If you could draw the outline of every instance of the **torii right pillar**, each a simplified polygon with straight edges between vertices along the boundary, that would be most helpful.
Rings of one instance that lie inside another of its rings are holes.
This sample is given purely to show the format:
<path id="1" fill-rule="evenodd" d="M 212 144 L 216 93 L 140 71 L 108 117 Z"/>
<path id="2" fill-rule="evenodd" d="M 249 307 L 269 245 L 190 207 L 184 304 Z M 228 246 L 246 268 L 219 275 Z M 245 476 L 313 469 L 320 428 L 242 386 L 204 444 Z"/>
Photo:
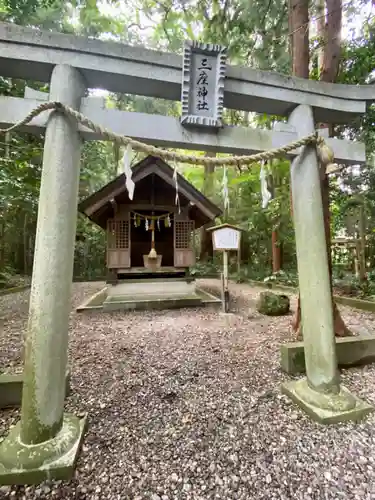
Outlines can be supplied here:
<path id="1" fill-rule="evenodd" d="M 306 372 L 306 378 L 282 384 L 282 391 L 315 420 L 321 423 L 328 424 L 349 420 L 359 420 L 373 410 L 371 406 L 357 398 L 341 385 L 337 364 L 329 270 L 320 183 L 319 163 L 315 145 L 309 145 L 301 148 L 301 154 L 294 159 L 291 169 L 291 182 L 300 296 Z M 300 105 L 290 114 L 289 121 L 300 138 L 311 134 L 315 131 L 313 111 L 309 105 Z"/>

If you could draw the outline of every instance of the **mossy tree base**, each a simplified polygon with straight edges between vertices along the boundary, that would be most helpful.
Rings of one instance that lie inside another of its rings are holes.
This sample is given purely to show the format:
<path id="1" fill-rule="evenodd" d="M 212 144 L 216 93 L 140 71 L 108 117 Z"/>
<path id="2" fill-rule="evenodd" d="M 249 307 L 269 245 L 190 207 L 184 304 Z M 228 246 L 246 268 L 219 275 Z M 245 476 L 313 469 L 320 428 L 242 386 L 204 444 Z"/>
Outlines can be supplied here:
<path id="1" fill-rule="evenodd" d="M 307 379 L 305 378 L 300 380 L 284 383 L 281 388 L 283 393 L 286 395 L 301 408 L 314 420 L 322 424 L 331 424 L 348 421 L 357 421 L 361 420 L 373 411 L 373 407 L 350 393 L 345 387 L 341 386 L 340 393 L 331 395 L 319 393 L 313 390 L 308 386 Z"/>
<path id="2" fill-rule="evenodd" d="M 75 465 L 81 446 L 87 423 L 87 418 L 80 419 L 71 414 L 65 414 L 63 426 L 54 439 L 35 445 L 27 445 L 22 443 L 20 439 L 20 422 L 15 426 L 0 445 L 0 485 L 27 484 L 38 484 L 47 479 L 54 479 L 58 480 L 69 479 L 73 476 Z"/>

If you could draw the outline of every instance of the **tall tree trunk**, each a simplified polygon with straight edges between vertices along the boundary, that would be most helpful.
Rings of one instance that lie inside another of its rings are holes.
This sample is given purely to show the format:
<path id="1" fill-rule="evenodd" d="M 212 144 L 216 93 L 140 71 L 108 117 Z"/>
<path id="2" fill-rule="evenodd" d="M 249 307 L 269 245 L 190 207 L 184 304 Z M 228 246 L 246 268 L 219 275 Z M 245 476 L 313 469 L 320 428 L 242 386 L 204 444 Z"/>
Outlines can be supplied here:
<path id="1" fill-rule="evenodd" d="M 26 275 L 28 274 L 28 214 L 25 210 L 24 216 L 23 229 L 23 274 Z"/>
<path id="2" fill-rule="evenodd" d="M 291 67 L 292 75 L 302 78 L 309 78 L 309 14 L 308 10 L 309 4 L 309 0 L 289 0 L 288 8 L 289 34 L 289 51 L 291 55 Z M 293 215 L 292 192 L 290 189 L 290 194 L 291 214 Z"/>
<path id="3" fill-rule="evenodd" d="M 341 25 L 342 19 L 342 5 L 341 0 L 326 0 L 327 14 L 327 19 L 324 15 L 324 0 L 316 0 L 315 4 L 317 12 L 317 29 L 321 47 L 318 53 L 318 66 L 321 81 L 333 83 L 336 79 L 339 68 L 340 58 Z M 332 277 L 331 235 L 330 225 L 329 177 L 325 174 L 321 182 L 321 188 L 328 258 L 331 283 L 331 292 L 333 296 Z M 351 332 L 346 326 L 332 297 L 334 320 L 334 330 L 336 336 L 350 336 Z M 301 324 L 300 296 L 299 298 L 296 315 L 293 321 L 293 328 L 300 336 Z M 332 135 L 332 127 L 322 124 L 330 129 L 330 135 Z"/>
<path id="4" fill-rule="evenodd" d="M 342 9 L 342 0 L 326 0 L 327 12 L 328 13 L 325 28 L 324 37 L 325 37 L 323 61 L 323 67 L 321 68 L 320 79 L 321 81 L 333 83 L 336 79 L 339 70 L 341 50 Z"/>
<path id="5" fill-rule="evenodd" d="M 359 260 L 359 277 L 361 281 L 366 281 L 366 229 L 365 210 L 365 206 L 363 201 L 359 208 L 359 228 L 358 226 L 359 232 L 360 245 Z"/>
<path id="6" fill-rule="evenodd" d="M 308 0 L 289 0 L 289 13 L 290 39 L 292 59 L 292 74 L 295 76 L 308 79 L 309 77 L 309 15 L 308 8 L 309 4 Z"/>
<path id="7" fill-rule="evenodd" d="M 272 262 L 272 272 L 275 273 L 280 271 L 282 267 L 282 263 L 281 256 L 282 245 L 279 239 L 279 232 L 278 228 L 279 224 L 279 220 L 275 220 L 277 221 L 273 221 L 273 227 L 271 235 Z M 268 176 L 267 182 L 273 199 L 276 195 L 276 188 L 278 183 L 278 179 L 272 170 L 272 159 L 270 162 L 271 172 Z"/>
<path id="8" fill-rule="evenodd" d="M 206 230 L 213 225 L 213 221 L 201 227 L 200 249 L 200 253 L 199 257 L 201 261 L 212 259 L 213 257 L 212 235 Z M 203 194 L 208 197 L 212 196 L 213 192 L 213 180 L 215 168 L 214 164 L 209 164 L 204 166 L 204 175 Z M 206 152 L 206 156 L 211 157 L 216 157 L 216 153 L 212 152 Z"/>
<path id="9" fill-rule="evenodd" d="M 319 59 L 321 62 L 320 68 L 320 81 L 331 83 L 335 83 L 339 69 L 341 48 L 342 10 L 342 0 L 326 0 L 327 15 L 325 24 L 321 23 L 317 27 L 324 30 L 322 34 L 318 32 L 318 36 L 323 40 L 322 53 Z M 324 218 L 327 242 L 327 253 L 328 257 L 331 282 L 331 289 L 333 295 L 332 278 L 331 232 L 330 221 L 330 206 L 329 183 L 329 178 L 326 172 L 323 178 L 321 184 Z M 332 298 L 333 303 L 334 321 L 335 336 L 350 336 L 352 333 L 345 324 L 337 307 Z M 326 124 L 321 125 L 329 129 L 329 135 L 333 136 L 333 127 Z"/>
<path id="10" fill-rule="evenodd" d="M 292 59 L 292 75 L 302 78 L 309 78 L 309 13 L 308 9 L 309 5 L 309 0 L 289 0 L 289 18 L 290 40 Z M 295 316 L 292 321 L 292 328 L 300 337 L 301 329 L 301 315 L 300 296 L 298 296 L 297 310 Z M 290 188 L 290 198 L 292 217 L 293 215 L 293 208 L 292 191 Z"/>
<path id="11" fill-rule="evenodd" d="M 271 237 L 272 243 L 272 272 L 275 273 L 279 272 L 281 269 L 281 249 L 280 244 L 278 240 L 278 231 L 273 229 Z"/>
<path id="12" fill-rule="evenodd" d="M 5 238 L 6 230 L 5 232 L 6 222 L 6 210 L 4 206 L 2 220 L 0 220 L 0 269 L 4 268 L 5 267 L 6 255 L 6 250 L 5 252 L 6 246 Z"/>
<path id="13" fill-rule="evenodd" d="M 321 75 L 323 70 L 324 62 L 324 52 L 325 54 L 324 46 L 326 42 L 326 31 L 325 8 L 325 0 L 315 0 L 315 4 L 316 26 L 319 48 L 317 51 L 317 64 L 319 75 Z"/>
<path id="14" fill-rule="evenodd" d="M 122 168 L 120 165 L 120 147 L 119 143 L 115 142 L 114 141 L 113 146 L 114 166 L 115 176 L 117 176 L 121 174 L 122 172 Z"/>

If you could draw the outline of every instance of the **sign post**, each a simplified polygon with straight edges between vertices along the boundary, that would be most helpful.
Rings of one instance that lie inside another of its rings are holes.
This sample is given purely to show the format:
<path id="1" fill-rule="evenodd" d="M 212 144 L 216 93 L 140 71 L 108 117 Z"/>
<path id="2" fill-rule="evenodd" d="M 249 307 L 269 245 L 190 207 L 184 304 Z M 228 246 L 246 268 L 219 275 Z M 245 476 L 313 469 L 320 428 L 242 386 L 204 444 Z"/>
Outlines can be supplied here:
<path id="1" fill-rule="evenodd" d="M 216 251 L 223 251 L 223 272 L 221 277 L 222 289 L 222 297 L 223 311 L 228 314 L 229 310 L 229 305 L 230 297 L 229 293 L 228 260 L 228 252 L 232 250 L 239 252 L 241 241 L 241 229 L 235 226 L 228 224 L 224 224 L 210 228 L 206 231 L 212 232 L 213 249 Z"/>
<path id="2" fill-rule="evenodd" d="M 229 282 L 228 275 L 228 251 L 224 249 L 223 254 L 223 310 L 226 314 L 227 313 L 229 312 L 229 293 L 228 280 Z"/>

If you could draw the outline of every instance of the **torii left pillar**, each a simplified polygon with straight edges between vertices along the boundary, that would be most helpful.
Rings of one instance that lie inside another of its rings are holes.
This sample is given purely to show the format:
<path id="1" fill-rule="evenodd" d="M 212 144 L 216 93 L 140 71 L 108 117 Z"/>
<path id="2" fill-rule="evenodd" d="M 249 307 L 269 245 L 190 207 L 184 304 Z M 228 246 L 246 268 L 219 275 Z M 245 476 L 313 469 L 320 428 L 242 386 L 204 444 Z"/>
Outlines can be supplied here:
<path id="1" fill-rule="evenodd" d="M 25 351 L 24 380 L 21 414 L 21 420 L 10 432 L 0 446 L 0 484 L 35 484 L 47 479 L 69 479 L 72 475 L 87 421 L 64 413 L 65 377 L 67 361 L 68 335 L 77 211 L 81 141 L 77 122 L 59 112 L 51 112 L 46 131 L 38 214 L 36 241 Z M 84 82 L 79 72 L 71 66 L 59 65 L 54 68 L 51 79 L 50 100 L 58 101 L 78 110 L 85 91 Z"/>

